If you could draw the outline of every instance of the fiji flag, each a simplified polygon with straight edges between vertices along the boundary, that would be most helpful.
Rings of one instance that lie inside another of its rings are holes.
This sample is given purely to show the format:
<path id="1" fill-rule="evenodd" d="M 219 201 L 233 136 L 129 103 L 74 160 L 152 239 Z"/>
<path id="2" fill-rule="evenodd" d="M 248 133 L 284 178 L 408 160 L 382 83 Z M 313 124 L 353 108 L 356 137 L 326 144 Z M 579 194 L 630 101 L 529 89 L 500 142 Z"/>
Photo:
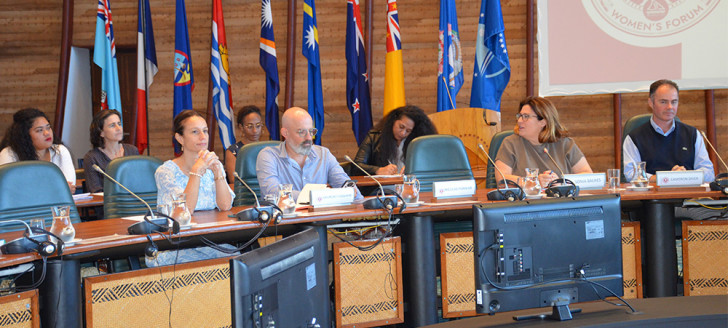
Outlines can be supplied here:
<path id="1" fill-rule="evenodd" d="M 265 116 L 266 126 L 269 132 L 271 140 L 280 140 L 280 127 L 279 118 L 278 95 L 280 90 L 278 74 L 277 58 L 273 27 L 273 20 L 270 0 L 262 0 L 261 15 L 261 29 L 259 62 L 266 75 L 266 99 Z"/>
<path id="2" fill-rule="evenodd" d="M 192 109 L 192 100 L 191 96 L 194 85 L 193 73 L 187 25 L 185 4 L 184 0 L 176 0 L 175 42 L 174 70 L 174 93 L 173 116 L 174 117 L 185 109 Z M 175 154 L 181 154 L 180 149 L 173 137 L 175 148 Z"/>
<path id="3" fill-rule="evenodd" d="M 144 152 L 148 145 L 147 95 L 149 87 L 152 84 L 154 76 L 158 71 L 153 29 L 150 8 L 148 0 L 139 0 L 138 13 L 137 57 L 137 96 L 136 145 L 140 153 Z"/>
<path id="4" fill-rule="evenodd" d="M 504 28 L 500 0 L 482 0 L 476 45 L 476 51 L 470 107 L 489 109 L 500 112 L 500 104 L 501 96 L 510 79 L 510 66 L 504 34 Z"/>
<path id="5" fill-rule="evenodd" d="M 398 10 L 396 0 L 388 0 L 387 23 L 386 46 L 387 51 L 385 58 L 384 101 L 383 113 L 385 116 L 392 110 L 405 105 L 404 78 L 400 28 L 398 16 Z"/>
<path id="6" fill-rule="evenodd" d="M 456 8 L 454 0 L 440 0 L 439 42 L 439 51 L 438 80 L 437 82 L 438 90 L 437 112 L 456 108 L 456 96 L 463 84 L 464 80 L 462 72 L 462 55 L 460 42 Z"/>
<path id="7" fill-rule="evenodd" d="M 303 42 L 302 53 L 308 60 L 308 110 L 314 121 L 314 125 L 318 130 L 314 143 L 321 146 L 321 138 L 324 127 L 324 111 L 322 89 L 319 53 L 319 43 L 314 0 L 304 0 L 303 31 Z"/>
<path id="8" fill-rule="evenodd" d="M 352 128 L 358 144 L 360 144 L 366 136 L 372 125 L 369 83 L 362 29 L 359 0 L 348 0 L 347 11 L 346 53 L 347 65 L 347 104 L 352 116 Z"/>
<path id="9" fill-rule="evenodd" d="M 112 20 L 110 4 L 110 0 L 98 0 L 97 19 L 94 49 L 94 55 L 93 62 L 100 67 L 102 71 L 101 96 L 101 109 L 115 109 L 122 113 L 119 84 L 114 34 Z"/>
<path id="10" fill-rule="evenodd" d="M 231 89 L 229 75 L 228 52 L 226 38 L 221 0 L 213 0 L 211 60 L 211 76 L 213 87 L 213 107 L 216 118 L 220 136 L 224 149 L 228 149 L 231 145 L 235 144 L 235 139 L 233 127 L 233 117 Z"/>

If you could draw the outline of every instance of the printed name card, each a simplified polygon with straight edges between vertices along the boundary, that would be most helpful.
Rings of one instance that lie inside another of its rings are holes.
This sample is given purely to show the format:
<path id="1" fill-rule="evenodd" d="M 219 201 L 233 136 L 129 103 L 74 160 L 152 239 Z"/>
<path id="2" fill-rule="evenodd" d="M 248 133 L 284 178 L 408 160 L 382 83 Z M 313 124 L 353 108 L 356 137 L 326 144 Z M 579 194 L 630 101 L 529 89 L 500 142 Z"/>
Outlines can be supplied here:
<path id="1" fill-rule="evenodd" d="M 704 176 L 703 172 L 699 170 L 691 170 L 687 171 L 656 171 L 656 181 L 658 186 L 663 187 L 674 187 L 695 186 L 699 186 L 703 184 L 703 180 Z"/>
<path id="2" fill-rule="evenodd" d="M 584 174 L 565 174 L 564 177 L 569 180 L 573 181 L 581 190 L 588 189 L 602 189 L 606 184 L 606 173 L 586 173 Z"/>
<path id="3" fill-rule="evenodd" d="M 455 181 L 445 181 L 433 182 L 433 196 L 438 199 L 447 198 L 465 197 L 469 197 L 474 195 L 476 190 L 475 180 L 457 180 Z"/>
<path id="4" fill-rule="evenodd" d="M 312 207 L 322 207 L 333 206 L 348 205 L 353 202 L 355 195 L 355 188 L 327 188 L 323 189 L 311 190 L 310 195 L 310 199 Z"/>

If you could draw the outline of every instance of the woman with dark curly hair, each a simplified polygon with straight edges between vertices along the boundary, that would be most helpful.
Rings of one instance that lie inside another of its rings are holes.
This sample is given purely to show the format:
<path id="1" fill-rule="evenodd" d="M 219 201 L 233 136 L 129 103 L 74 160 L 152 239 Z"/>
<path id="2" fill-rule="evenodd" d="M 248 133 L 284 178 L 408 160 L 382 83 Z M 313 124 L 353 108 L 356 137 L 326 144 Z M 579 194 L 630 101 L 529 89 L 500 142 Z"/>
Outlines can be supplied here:
<path id="1" fill-rule="evenodd" d="M 359 148 L 354 161 L 371 174 L 386 175 L 401 174 L 404 169 L 404 161 L 409 143 L 415 138 L 426 135 L 437 134 L 437 129 L 427 115 L 418 106 L 408 105 L 393 110 L 380 120 L 364 139 Z"/>
<path id="2" fill-rule="evenodd" d="M 13 114 L 13 123 L 8 129 L 0 145 L 0 165 L 19 161 L 34 160 L 41 160 L 51 162 L 60 168 L 68 182 L 71 193 L 75 192 L 76 175 L 71 155 L 67 148 L 55 139 L 50 123 L 45 113 L 35 108 L 25 108 Z"/>
<path id="3" fill-rule="evenodd" d="M 93 148 L 86 153 L 84 157 L 83 163 L 86 180 L 86 186 L 89 192 L 95 193 L 103 191 L 104 183 L 104 177 L 93 169 L 94 164 L 105 170 L 107 165 L 114 159 L 120 157 L 134 155 L 139 155 L 139 151 L 134 145 L 122 143 L 123 135 L 123 130 L 119 112 L 115 110 L 101 110 L 95 114 L 89 129 L 90 135 L 90 140 Z"/>
<path id="4" fill-rule="evenodd" d="M 245 106 L 238 111 L 236 128 L 242 130 L 242 135 L 238 142 L 230 146 L 225 152 L 224 161 L 224 165 L 227 177 L 232 182 L 233 173 L 235 169 L 237 152 L 246 144 L 247 144 L 259 141 L 263 127 L 261 112 L 259 108 L 252 105 Z"/>

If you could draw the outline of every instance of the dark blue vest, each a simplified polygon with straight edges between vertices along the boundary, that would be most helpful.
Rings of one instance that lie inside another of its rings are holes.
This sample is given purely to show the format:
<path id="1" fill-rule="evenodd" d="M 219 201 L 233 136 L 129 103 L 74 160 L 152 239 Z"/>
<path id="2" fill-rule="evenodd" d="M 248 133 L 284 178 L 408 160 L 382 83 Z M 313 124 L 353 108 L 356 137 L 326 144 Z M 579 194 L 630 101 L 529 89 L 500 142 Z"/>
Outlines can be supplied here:
<path id="1" fill-rule="evenodd" d="M 655 131 L 649 121 L 644 124 L 634 129 L 629 135 L 639 151 L 641 159 L 646 162 L 646 169 L 647 173 L 654 174 L 658 171 L 670 171 L 674 165 L 684 166 L 688 170 L 693 170 L 695 155 L 695 144 L 697 136 L 697 129 L 675 120 L 675 130 L 667 136 L 664 136 Z"/>

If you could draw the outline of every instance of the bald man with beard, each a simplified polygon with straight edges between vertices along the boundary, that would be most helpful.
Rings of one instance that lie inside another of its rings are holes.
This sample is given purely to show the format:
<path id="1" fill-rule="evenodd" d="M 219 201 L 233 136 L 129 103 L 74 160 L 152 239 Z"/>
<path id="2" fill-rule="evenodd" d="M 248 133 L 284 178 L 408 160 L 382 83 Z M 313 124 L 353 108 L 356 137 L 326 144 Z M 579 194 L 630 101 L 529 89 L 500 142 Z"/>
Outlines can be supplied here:
<path id="1" fill-rule="evenodd" d="M 307 184 L 327 184 L 335 188 L 341 187 L 349 178 L 336 159 L 327 148 L 313 144 L 313 138 L 318 130 L 313 127 L 313 120 L 307 111 L 298 107 L 293 107 L 286 110 L 282 117 L 282 126 L 279 133 L 286 139 L 280 145 L 273 147 L 265 147 L 258 155 L 256 165 L 256 171 L 262 195 L 278 193 L 278 184 L 291 184 L 293 188 L 293 197 L 297 199 L 302 188 Z M 356 189 L 356 199 L 362 199 L 361 193 Z"/>

